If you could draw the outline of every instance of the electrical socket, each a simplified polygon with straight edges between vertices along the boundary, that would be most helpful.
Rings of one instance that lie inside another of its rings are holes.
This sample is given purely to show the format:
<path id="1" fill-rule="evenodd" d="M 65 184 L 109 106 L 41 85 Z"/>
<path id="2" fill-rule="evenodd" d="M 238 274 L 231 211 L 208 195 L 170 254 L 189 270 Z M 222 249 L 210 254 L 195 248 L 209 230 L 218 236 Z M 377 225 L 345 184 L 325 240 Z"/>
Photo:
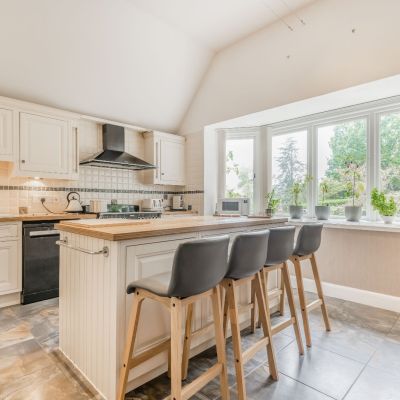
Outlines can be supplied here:
<path id="1" fill-rule="evenodd" d="M 46 201 L 46 198 L 42 197 L 44 198 L 40 198 L 40 201 L 43 205 Z"/>

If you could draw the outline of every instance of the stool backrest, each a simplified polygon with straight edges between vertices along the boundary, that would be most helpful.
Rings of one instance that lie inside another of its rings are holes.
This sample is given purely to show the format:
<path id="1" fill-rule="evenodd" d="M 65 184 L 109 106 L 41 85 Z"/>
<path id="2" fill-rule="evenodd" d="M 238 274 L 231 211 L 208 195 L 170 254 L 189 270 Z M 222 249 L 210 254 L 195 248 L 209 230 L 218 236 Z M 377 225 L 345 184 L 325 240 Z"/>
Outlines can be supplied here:
<path id="1" fill-rule="evenodd" d="M 168 297 L 188 297 L 205 292 L 219 284 L 226 274 L 228 266 L 227 263 L 228 256 L 229 238 L 228 234 L 217 238 L 210 238 L 191 241 L 180 244 L 175 253 L 168 293 Z"/>
<path id="2" fill-rule="evenodd" d="M 264 265 L 267 253 L 268 245 L 269 230 L 264 230 L 262 231 L 252 232 L 240 234 L 236 237 L 232 245 L 228 266 L 227 278 L 238 279 L 244 278 L 252 275 L 261 270 Z"/>
<path id="3" fill-rule="evenodd" d="M 270 266 L 281 264 L 287 261 L 292 254 L 293 250 L 295 230 L 295 226 L 287 226 L 283 227 L 279 227 L 270 229 L 270 233 L 269 238 L 267 255 L 265 265 Z"/>
<path id="4" fill-rule="evenodd" d="M 316 223 L 314 224 L 306 224 L 302 226 L 299 232 L 293 254 L 296 255 L 302 256 L 311 254 L 318 250 L 321 242 L 321 236 L 323 225 L 322 223 Z"/>

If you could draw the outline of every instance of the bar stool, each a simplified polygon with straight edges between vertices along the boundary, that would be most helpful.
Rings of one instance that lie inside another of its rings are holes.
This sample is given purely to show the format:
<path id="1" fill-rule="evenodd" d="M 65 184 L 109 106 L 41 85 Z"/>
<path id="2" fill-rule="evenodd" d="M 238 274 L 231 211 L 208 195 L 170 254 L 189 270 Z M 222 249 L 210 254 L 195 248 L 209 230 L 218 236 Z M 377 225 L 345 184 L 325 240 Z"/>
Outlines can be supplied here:
<path id="1" fill-rule="evenodd" d="M 319 224 L 307 224 L 302 226 L 299 232 L 294 250 L 290 259 L 294 265 L 298 292 L 303 322 L 307 347 L 311 347 L 312 343 L 308 316 L 308 312 L 320 306 L 324 320 L 325 326 L 327 331 L 331 330 L 330 323 L 324 297 L 320 278 L 315 256 L 315 253 L 320 247 L 323 224 L 317 223 Z M 301 261 L 305 260 L 310 260 L 313 274 L 317 290 L 318 298 L 319 299 L 307 304 L 305 295 L 301 265 Z"/>
<path id="2" fill-rule="evenodd" d="M 220 289 L 219 284 L 226 275 L 228 267 L 227 263 L 229 240 L 229 236 L 223 236 L 219 238 L 196 240 L 181 244 L 176 251 L 171 273 L 163 273 L 133 282 L 127 288 L 127 294 L 136 293 L 133 297 L 133 305 L 131 313 L 120 375 L 118 391 L 118 400 L 124 400 L 129 371 L 151 358 L 164 351 L 169 351 L 170 360 L 169 367 L 171 382 L 171 400 L 181 400 L 190 398 L 209 382 L 219 375 L 220 381 L 221 398 L 225 400 L 229 399 L 226 362 L 225 344 L 222 323 Z M 217 353 L 217 363 L 189 384 L 182 387 L 182 320 L 185 307 L 204 297 L 210 297 L 212 302 Z M 138 355 L 133 353 L 142 302 L 146 299 L 151 299 L 165 305 L 171 315 L 171 335 L 169 339 Z"/>
<path id="3" fill-rule="evenodd" d="M 261 270 L 264 264 L 266 257 L 268 245 L 269 230 L 253 232 L 238 235 L 233 243 L 229 260 L 228 272 L 222 284 L 225 289 L 224 316 L 224 331 L 226 334 L 227 322 L 229 316 L 230 321 L 235 362 L 235 366 L 237 382 L 238 398 L 242 400 L 246 399 L 246 393 L 244 373 L 244 366 L 262 347 L 266 346 L 270 373 L 273 380 L 278 380 L 278 372 L 276 366 L 276 359 L 272 341 L 271 327 L 269 317 L 266 310 L 269 308 L 268 299 L 265 298 L 262 285 Z M 238 300 L 234 289 L 248 283 L 251 283 L 254 288 L 255 296 L 260 312 L 260 316 L 261 324 L 263 329 L 264 337 L 245 351 L 242 351 L 238 307 Z"/>
<path id="4" fill-rule="evenodd" d="M 304 355 L 304 350 L 295 305 L 294 299 L 287 262 L 293 251 L 293 247 L 295 227 L 289 226 L 270 229 L 267 255 L 262 275 L 263 279 L 263 287 L 265 295 L 268 297 L 268 277 L 269 273 L 275 270 L 280 271 L 281 275 L 281 290 L 279 291 L 280 301 L 280 311 L 283 316 L 283 310 L 282 303 L 284 303 L 284 297 L 286 291 L 291 317 L 285 321 L 280 322 L 272 327 L 272 335 L 276 334 L 290 326 L 293 326 L 294 331 L 300 355 Z M 253 333 L 256 325 L 255 320 L 255 307 L 252 308 L 251 323 Z M 254 300 L 254 291 L 252 291 L 252 303 Z M 268 307 L 266 312 L 270 313 Z"/>

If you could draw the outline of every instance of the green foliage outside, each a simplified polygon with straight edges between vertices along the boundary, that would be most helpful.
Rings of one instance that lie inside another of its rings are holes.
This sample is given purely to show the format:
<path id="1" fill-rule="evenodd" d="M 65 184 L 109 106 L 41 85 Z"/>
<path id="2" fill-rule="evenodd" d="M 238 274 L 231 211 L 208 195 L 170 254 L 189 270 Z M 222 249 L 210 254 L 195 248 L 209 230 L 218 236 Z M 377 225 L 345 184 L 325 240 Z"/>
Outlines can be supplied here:
<path id="1" fill-rule="evenodd" d="M 226 174 L 234 173 L 238 178 L 238 183 L 237 188 L 232 188 L 226 187 L 226 196 L 230 198 L 248 197 L 252 200 L 253 194 L 253 180 L 252 171 L 248 168 L 243 167 L 239 168 L 239 164 L 234 160 L 234 155 L 232 151 L 228 151 L 226 157 Z"/>
<path id="2" fill-rule="evenodd" d="M 385 216 L 392 216 L 396 215 L 397 209 L 397 205 L 393 197 L 387 198 L 384 192 L 378 191 L 378 189 L 374 188 L 371 193 L 371 205 L 373 206 L 374 210 L 378 211 L 380 215 Z"/>
<path id="3" fill-rule="evenodd" d="M 344 205 L 352 205 L 354 193 L 354 203 L 365 205 L 364 190 L 366 179 L 367 141 L 366 135 L 367 129 L 366 120 L 356 120 L 334 126 L 333 135 L 329 141 L 329 147 L 331 151 L 331 155 L 327 161 L 327 169 L 322 181 L 324 186 L 324 191 L 320 188 L 321 198 L 318 203 L 331 206 L 331 215 L 344 215 Z M 389 114 L 382 117 L 380 121 L 381 149 L 381 166 L 380 170 L 382 190 L 396 199 L 400 194 L 400 114 Z M 278 155 L 275 159 L 280 172 L 278 176 L 274 177 L 276 193 L 281 200 L 281 212 L 287 212 L 288 206 L 292 200 L 291 189 L 295 183 L 305 175 L 306 167 L 299 159 L 297 146 L 294 139 L 290 138 L 279 150 Z M 349 162 L 358 165 L 356 176 L 349 172 Z M 305 190 L 298 199 L 300 205 L 306 205 Z M 323 136 L 319 135 L 318 140 L 324 140 Z M 353 190 L 354 177 L 356 182 Z"/>

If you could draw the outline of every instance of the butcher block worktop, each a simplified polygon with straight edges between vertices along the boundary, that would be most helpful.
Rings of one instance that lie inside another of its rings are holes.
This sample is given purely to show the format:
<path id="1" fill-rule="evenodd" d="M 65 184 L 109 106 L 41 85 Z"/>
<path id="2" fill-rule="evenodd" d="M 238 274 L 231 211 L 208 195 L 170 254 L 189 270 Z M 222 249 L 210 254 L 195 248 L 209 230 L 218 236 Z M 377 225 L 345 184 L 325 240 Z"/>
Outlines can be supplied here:
<path id="1" fill-rule="evenodd" d="M 88 227 L 89 221 L 85 220 L 77 221 L 63 221 L 56 225 L 56 228 L 62 231 L 83 235 L 105 240 L 116 241 L 183 233 L 206 231 L 230 228 L 239 228 L 248 226 L 284 224 L 288 220 L 285 218 L 258 218 L 236 217 L 192 216 L 186 218 L 149 220 L 149 223 L 144 224 L 137 220 L 133 220 L 127 221 L 125 225 L 113 226 L 112 221 L 108 227 L 98 227 L 94 222 L 92 227 Z"/>
<path id="2" fill-rule="evenodd" d="M 61 213 L 49 214 L 51 213 L 43 214 L 38 213 L 36 214 L 20 214 L 22 215 L 14 214 L 16 215 L 10 214 L 0 214 L 0 223 L 7 222 L 16 222 L 20 221 L 24 222 L 31 221 L 36 221 L 57 220 L 68 220 L 75 219 L 73 220 L 86 219 L 91 219 L 96 218 L 96 214 L 70 213 Z"/>

